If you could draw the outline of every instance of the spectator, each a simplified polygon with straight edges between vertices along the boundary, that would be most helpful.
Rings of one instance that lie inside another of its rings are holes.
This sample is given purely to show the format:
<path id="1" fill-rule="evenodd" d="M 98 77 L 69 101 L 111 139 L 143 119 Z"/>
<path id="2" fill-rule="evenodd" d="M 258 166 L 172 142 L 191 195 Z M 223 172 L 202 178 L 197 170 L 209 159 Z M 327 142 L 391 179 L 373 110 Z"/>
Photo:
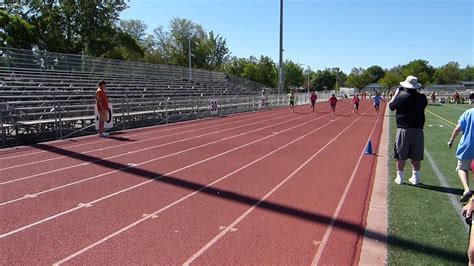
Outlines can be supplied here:
<path id="1" fill-rule="evenodd" d="M 453 95 L 454 104 L 459 104 L 461 100 L 460 96 L 457 90 L 456 90 L 454 94 Z"/>
<path id="2" fill-rule="evenodd" d="M 436 91 L 432 91 L 430 95 L 431 101 L 433 104 L 436 103 L 436 98 L 437 94 Z"/>
<path id="3" fill-rule="evenodd" d="M 96 98 L 96 102 L 98 113 L 99 126 L 98 129 L 99 137 L 106 137 L 110 134 L 104 132 L 104 124 L 108 117 L 110 111 L 108 105 L 108 98 L 106 92 L 106 82 L 103 80 L 99 82 L 98 87 L 95 94 Z"/>
<path id="4" fill-rule="evenodd" d="M 471 227 L 472 223 L 472 215 L 474 208 L 474 203 L 472 197 L 467 204 L 462 208 L 462 213 L 461 213 L 465 218 L 466 216 L 466 221 L 469 225 Z M 469 260 L 469 265 L 474 265 L 474 230 L 470 230 L 472 229 L 470 228 L 469 232 L 470 232 L 469 240 L 469 244 L 467 253 Z"/>
<path id="5" fill-rule="evenodd" d="M 474 91 L 471 91 L 469 94 L 469 100 L 470 104 L 474 104 Z"/>
<path id="6" fill-rule="evenodd" d="M 469 187 L 468 173 L 471 169 L 471 164 L 474 157 L 474 133 L 472 132 L 474 129 L 474 108 L 470 108 L 463 113 L 460 117 L 458 123 L 454 129 L 448 142 L 448 147 L 452 146 L 453 142 L 459 133 L 462 132 L 463 134 L 457 148 L 456 152 L 456 156 L 458 160 L 456 170 L 458 174 L 462 184 L 464 191 L 460 199 L 461 203 L 466 201 L 473 195 Z"/>
<path id="7" fill-rule="evenodd" d="M 397 173 L 394 182 L 398 184 L 403 184 L 404 180 L 404 167 L 407 159 L 411 159 L 412 169 L 412 175 L 408 182 L 414 185 L 419 184 L 421 160 L 423 160 L 424 150 L 424 136 L 423 129 L 425 121 L 425 116 L 424 111 L 427 105 L 427 100 L 425 95 L 421 94 L 416 90 L 422 87 L 417 78 L 413 76 L 408 76 L 405 81 L 399 83 L 402 87 L 397 88 L 393 97 L 389 103 L 389 109 L 396 112 L 396 117 L 397 131 L 393 157 L 396 159 L 396 163 Z"/>

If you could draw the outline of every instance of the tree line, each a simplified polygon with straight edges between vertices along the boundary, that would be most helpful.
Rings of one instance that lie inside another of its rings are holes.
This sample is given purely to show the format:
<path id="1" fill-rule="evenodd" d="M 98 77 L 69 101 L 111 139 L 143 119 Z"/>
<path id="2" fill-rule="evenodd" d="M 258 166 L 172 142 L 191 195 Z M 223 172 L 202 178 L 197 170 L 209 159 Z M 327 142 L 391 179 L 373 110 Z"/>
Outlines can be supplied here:
<path id="1" fill-rule="evenodd" d="M 190 53 L 192 67 L 223 72 L 252 80 L 271 87 L 276 87 L 278 78 L 278 66 L 270 57 L 262 55 L 258 57 L 240 58 L 231 55 L 231 51 L 224 37 L 211 31 L 205 30 L 202 26 L 187 19 L 179 18 L 171 19 L 168 28 L 161 26 L 154 29 L 152 34 L 147 34 L 147 25 L 139 20 L 119 20 L 120 13 L 128 7 L 125 0 L 104 1 L 100 0 L 5 0 L 0 9 L 0 46 L 24 49 L 36 49 L 51 52 L 82 54 L 99 57 L 188 67 Z M 462 69 L 457 62 L 450 62 L 436 69 L 425 60 L 418 59 L 386 70 L 376 65 L 366 68 L 353 68 L 350 73 L 345 73 L 338 68 L 327 68 L 323 70 L 305 69 L 302 64 L 287 59 L 283 65 L 285 76 L 285 88 L 297 87 L 320 91 L 337 89 L 341 87 L 352 87 L 360 90 L 372 83 L 379 83 L 386 89 L 395 86 L 408 75 L 416 75 L 423 85 L 436 84 L 456 84 L 462 81 L 474 81 L 474 67 L 469 65 Z"/>

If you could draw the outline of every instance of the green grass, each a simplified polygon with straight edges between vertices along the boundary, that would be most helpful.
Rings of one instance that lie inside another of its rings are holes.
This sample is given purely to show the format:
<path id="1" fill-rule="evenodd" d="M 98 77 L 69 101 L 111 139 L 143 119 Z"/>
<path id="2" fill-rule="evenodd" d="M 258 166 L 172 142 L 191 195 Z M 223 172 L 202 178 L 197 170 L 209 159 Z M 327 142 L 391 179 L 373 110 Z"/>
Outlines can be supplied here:
<path id="1" fill-rule="evenodd" d="M 388 202 L 389 206 L 389 235 L 388 264 L 451 265 L 466 265 L 468 260 L 466 254 L 468 243 L 468 233 L 458 211 L 453 206 L 449 196 L 454 195 L 456 199 L 456 204 L 461 205 L 457 200 L 462 192 L 462 186 L 454 169 L 457 162 L 455 152 L 460 135 L 450 150 L 446 145 L 461 113 L 472 106 L 468 105 L 447 105 L 429 105 L 425 113 L 426 117 L 425 130 L 425 150 L 430 154 L 448 185 L 447 187 L 441 184 L 426 155 L 421 167 L 420 186 L 402 185 L 396 185 L 393 181 L 396 172 L 394 159 L 389 160 L 390 169 Z M 393 151 L 393 145 L 396 128 L 394 112 L 390 112 L 390 141 L 389 152 Z M 411 176 L 411 166 L 408 160 L 405 169 L 405 182 Z"/>

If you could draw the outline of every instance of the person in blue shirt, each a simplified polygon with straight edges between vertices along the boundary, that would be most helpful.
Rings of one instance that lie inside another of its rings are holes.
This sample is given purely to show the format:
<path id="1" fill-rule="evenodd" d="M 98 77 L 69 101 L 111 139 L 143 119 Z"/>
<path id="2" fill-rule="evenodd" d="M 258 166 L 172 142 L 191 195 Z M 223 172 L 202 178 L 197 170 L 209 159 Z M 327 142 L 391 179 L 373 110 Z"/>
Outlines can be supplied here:
<path id="1" fill-rule="evenodd" d="M 452 147 L 453 142 L 459 133 L 462 132 L 462 136 L 457 148 L 456 152 L 456 156 L 458 160 L 457 168 L 456 168 L 464 190 L 463 194 L 460 199 L 461 202 L 465 202 L 473 195 L 469 187 L 468 177 L 468 173 L 471 169 L 471 164 L 474 157 L 474 113 L 474 108 L 470 108 L 463 113 L 459 118 L 458 123 L 454 129 L 448 142 L 448 147 Z"/>
<path id="2" fill-rule="evenodd" d="M 381 97 L 379 92 L 375 92 L 375 94 L 372 98 L 373 103 L 376 114 L 378 115 L 380 111 L 380 104 L 382 100 L 382 97 Z"/>

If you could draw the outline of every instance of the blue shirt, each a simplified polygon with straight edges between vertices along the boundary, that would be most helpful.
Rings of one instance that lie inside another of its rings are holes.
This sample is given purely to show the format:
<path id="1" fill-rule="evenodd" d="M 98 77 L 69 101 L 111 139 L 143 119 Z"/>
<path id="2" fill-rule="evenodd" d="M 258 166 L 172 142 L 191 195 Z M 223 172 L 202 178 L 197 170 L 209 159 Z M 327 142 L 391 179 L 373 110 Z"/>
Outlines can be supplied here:
<path id="1" fill-rule="evenodd" d="M 456 157 L 461 160 L 474 159 L 474 131 L 473 133 L 474 127 L 474 108 L 470 108 L 463 113 L 459 118 L 458 123 L 463 133 L 456 152 Z"/>
<path id="2" fill-rule="evenodd" d="M 376 96 L 373 96 L 372 100 L 373 100 L 374 105 L 379 105 L 381 103 L 382 97 L 378 95 L 374 95 Z"/>

